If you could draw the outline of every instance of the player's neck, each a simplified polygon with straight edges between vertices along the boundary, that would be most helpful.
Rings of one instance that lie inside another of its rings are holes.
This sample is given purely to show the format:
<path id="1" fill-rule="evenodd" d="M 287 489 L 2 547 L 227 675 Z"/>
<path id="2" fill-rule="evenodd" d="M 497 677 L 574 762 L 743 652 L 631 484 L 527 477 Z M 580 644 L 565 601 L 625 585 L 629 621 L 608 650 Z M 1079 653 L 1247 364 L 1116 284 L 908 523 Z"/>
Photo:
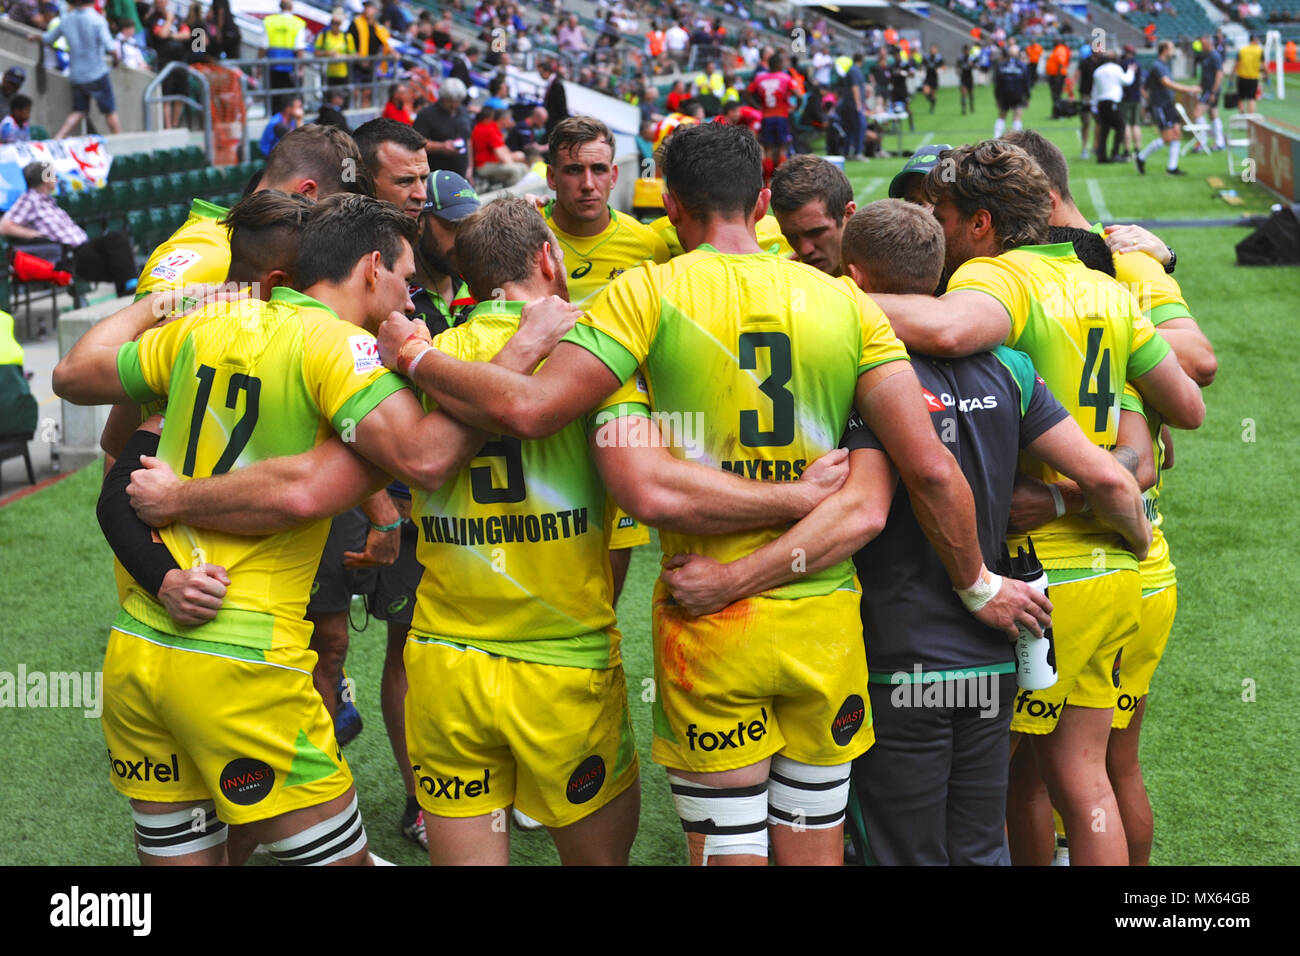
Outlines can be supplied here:
<path id="1" fill-rule="evenodd" d="M 592 221 L 585 221 L 572 215 L 557 202 L 552 205 L 551 214 L 553 222 L 559 232 L 571 237 L 585 238 L 597 236 L 608 228 L 612 220 L 612 215 L 607 204 L 604 208 L 601 217 Z"/>
<path id="2" fill-rule="evenodd" d="M 721 253 L 732 254 L 750 254 L 762 251 L 755 236 L 753 224 L 745 220 L 735 219 L 720 219 L 715 217 L 704 222 L 697 221 L 678 223 L 678 236 L 687 252 L 706 244 Z"/>
<path id="3" fill-rule="evenodd" d="M 507 282 L 501 286 L 502 301 L 511 302 L 528 302 L 547 297 L 556 291 L 549 282 L 540 276 L 533 276 L 528 279 L 518 282 Z"/>
<path id="4" fill-rule="evenodd" d="M 349 284 L 333 284 L 322 281 L 302 290 L 302 294 L 314 299 L 333 311 L 339 318 L 364 328 L 365 320 L 364 311 L 356 306 L 365 301 L 365 295 L 349 288 Z"/>
<path id="5" fill-rule="evenodd" d="M 1051 225 L 1071 228 L 1090 229 L 1092 225 L 1082 214 L 1077 207 L 1072 203 L 1062 203 L 1058 208 L 1058 214 L 1055 218 L 1060 220 L 1051 223 Z"/>

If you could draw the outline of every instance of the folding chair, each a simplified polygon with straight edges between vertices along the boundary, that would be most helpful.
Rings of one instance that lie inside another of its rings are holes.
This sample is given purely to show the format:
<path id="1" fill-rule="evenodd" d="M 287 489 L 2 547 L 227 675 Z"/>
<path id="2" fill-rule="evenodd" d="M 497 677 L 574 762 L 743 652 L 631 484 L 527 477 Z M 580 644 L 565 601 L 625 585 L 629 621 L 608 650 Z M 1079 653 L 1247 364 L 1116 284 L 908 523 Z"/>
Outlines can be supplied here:
<path id="1" fill-rule="evenodd" d="M 1175 108 L 1180 118 L 1184 131 L 1192 135 L 1201 149 L 1206 152 L 1210 151 L 1211 144 L 1207 135 L 1210 131 L 1210 124 L 1206 122 L 1193 123 L 1183 106 L 1181 102 L 1175 101 Z"/>

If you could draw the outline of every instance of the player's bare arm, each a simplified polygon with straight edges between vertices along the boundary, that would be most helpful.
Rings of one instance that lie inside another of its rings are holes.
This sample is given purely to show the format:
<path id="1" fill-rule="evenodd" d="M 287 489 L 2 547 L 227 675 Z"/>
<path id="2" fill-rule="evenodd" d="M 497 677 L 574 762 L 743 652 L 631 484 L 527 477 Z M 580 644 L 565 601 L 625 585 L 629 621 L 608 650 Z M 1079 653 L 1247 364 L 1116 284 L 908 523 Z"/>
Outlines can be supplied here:
<path id="1" fill-rule="evenodd" d="M 1157 327 L 1157 331 L 1171 347 L 1185 373 L 1201 388 L 1211 385 L 1218 371 L 1217 357 L 1210 341 L 1193 318 L 1187 316 L 1168 320 Z"/>
<path id="2" fill-rule="evenodd" d="M 907 362 L 893 362 L 874 368 L 859 378 L 856 406 L 868 428 L 877 436 L 908 490 L 917 520 L 945 567 L 956 590 L 976 608 L 972 613 L 986 624 L 1015 637 L 1020 623 L 1037 635 L 1050 623 L 1050 602 L 1021 582 L 1003 578 L 994 592 L 994 577 L 984 564 L 976 532 L 973 496 L 958 464 L 939 439 L 929 419 L 915 374 Z"/>
<path id="3" fill-rule="evenodd" d="M 687 534 L 716 535 L 748 531 L 798 521 L 842 487 L 848 475 L 847 453 L 835 448 L 807 467 L 798 481 L 757 481 L 673 456 L 659 436 L 659 427 L 652 419 L 637 417 L 608 422 L 591 435 L 591 452 L 611 496 L 627 513 L 650 527 Z"/>
<path id="4" fill-rule="evenodd" d="M 1197 429 L 1205 418 L 1205 408 L 1200 388 L 1182 369 L 1177 356 L 1171 352 L 1147 373 L 1134 379 L 1133 383 L 1141 393 L 1146 404 L 1161 414 L 1172 428 Z"/>
<path id="5" fill-rule="evenodd" d="M 390 566 L 397 560 L 400 546 L 400 524 L 402 519 L 387 490 L 381 490 L 367 498 L 360 506 L 370 523 L 364 548 L 361 552 L 343 551 L 344 566 L 350 568 Z"/>
<path id="6" fill-rule="evenodd" d="M 1005 308 L 993 296 L 970 290 L 958 290 L 937 298 L 919 295 L 873 294 L 871 298 L 887 315 L 895 333 L 909 350 L 935 356 L 958 358 L 986 351 L 1004 342 L 1012 330 L 1011 320 Z"/>
<path id="7" fill-rule="evenodd" d="M 408 343 L 407 328 L 393 315 L 379 328 L 379 352 L 387 367 L 402 371 L 403 348 L 408 368 L 414 363 L 411 381 L 457 419 L 491 433 L 502 433 L 533 440 L 551 435 L 613 393 L 621 383 L 605 364 L 586 349 L 563 341 L 555 347 L 546 363 L 532 375 L 518 373 L 495 363 L 463 362 L 434 349 L 415 351 Z M 523 311 L 522 329 L 532 320 L 561 325 L 580 313 L 563 299 L 553 296 L 527 304 Z"/>
<path id="8" fill-rule="evenodd" d="M 691 615 L 711 614 L 743 598 L 769 590 L 834 565 L 852 556 L 878 534 L 887 520 L 897 476 L 885 454 L 873 449 L 860 449 L 849 452 L 849 478 L 840 490 L 826 499 L 783 535 L 744 557 L 725 564 L 697 554 L 675 554 L 665 565 L 661 578 L 676 599 Z"/>

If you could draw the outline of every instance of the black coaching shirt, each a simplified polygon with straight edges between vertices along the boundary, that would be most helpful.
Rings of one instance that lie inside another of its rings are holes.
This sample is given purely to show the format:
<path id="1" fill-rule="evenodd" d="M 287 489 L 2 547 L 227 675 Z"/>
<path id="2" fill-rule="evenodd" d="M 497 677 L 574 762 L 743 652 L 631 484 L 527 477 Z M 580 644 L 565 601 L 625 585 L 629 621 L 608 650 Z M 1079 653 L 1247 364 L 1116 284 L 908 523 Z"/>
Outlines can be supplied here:
<path id="1" fill-rule="evenodd" d="M 1000 346 L 991 352 L 952 361 L 916 355 L 911 360 L 936 432 L 957 461 L 973 492 L 979 542 L 986 566 L 996 569 L 1003 555 L 1019 451 L 1069 415 L 1037 375 L 1027 354 Z M 1013 661 L 1013 646 L 1002 632 L 985 626 L 964 608 L 939 558 L 915 518 L 907 489 L 899 482 L 884 531 L 853 557 L 863 590 L 862 614 L 871 680 L 889 683 L 891 674 L 920 665 L 924 672 L 1005 667 Z M 855 412 L 841 444 L 849 449 L 884 449 Z"/>

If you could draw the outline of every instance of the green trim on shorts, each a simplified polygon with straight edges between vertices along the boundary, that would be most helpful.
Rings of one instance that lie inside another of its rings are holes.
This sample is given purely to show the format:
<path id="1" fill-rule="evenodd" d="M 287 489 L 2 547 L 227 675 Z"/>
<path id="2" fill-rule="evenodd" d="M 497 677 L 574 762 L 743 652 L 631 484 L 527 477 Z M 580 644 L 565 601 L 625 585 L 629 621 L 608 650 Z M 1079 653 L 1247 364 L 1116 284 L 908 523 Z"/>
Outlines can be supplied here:
<path id="1" fill-rule="evenodd" d="M 265 653 L 261 648 L 196 639 L 160 631 L 139 620 L 124 609 L 120 609 L 112 628 L 156 643 L 180 649 L 207 653 L 231 659 L 257 663 L 266 663 Z M 242 613 L 231 609 L 221 613 L 225 614 Z M 268 615 L 257 614 L 258 619 Z"/>
<path id="2" fill-rule="evenodd" d="M 1067 584 L 1101 577 L 1127 570 L 1134 570 L 1131 568 L 1112 568 L 1104 569 L 1082 568 L 1075 568 L 1053 569 L 1046 569 L 1049 586 Z"/>
<path id="3" fill-rule="evenodd" d="M 1157 588 L 1143 589 L 1141 595 L 1143 599 L 1153 596 L 1168 590 L 1175 585 L 1167 585 Z"/>
<path id="4" fill-rule="evenodd" d="M 472 649 L 495 656 L 531 663 L 602 670 L 618 665 L 620 661 L 611 661 L 611 636 L 602 632 L 594 632 L 573 637 L 515 641 L 475 640 L 455 639 L 440 635 L 418 632 L 413 629 L 408 639 L 422 644 L 442 644 L 462 651 Z"/>
<path id="5" fill-rule="evenodd" d="M 1001 664 L 964 668 L 958 670 L 926 671 L 919 674 L 915 671 L 869 672 L 869 683 L 898 685 L 907 684 L 944 682 L 984 676 L 1010 674 L 1016 673 L 1017 667 L 1016 662 L 1006 662 Z M 895 680 L 900 674 L 905 680 Z"/>
<path id="6" fill-rule="evenodd" d="M 338 772 L 340 768 L 329 756 L 310 742 L 304 729 L 300 728 L 294 743 L 295 755 L 283 784 L 283 788 L 307 784 L 328 778 Z"/>
<path id="7" fill-rule="evenodd" d="M 652 703 L 653 736 L 676 745 L 680 743 L 667 717 L 657 693 Z"/>

